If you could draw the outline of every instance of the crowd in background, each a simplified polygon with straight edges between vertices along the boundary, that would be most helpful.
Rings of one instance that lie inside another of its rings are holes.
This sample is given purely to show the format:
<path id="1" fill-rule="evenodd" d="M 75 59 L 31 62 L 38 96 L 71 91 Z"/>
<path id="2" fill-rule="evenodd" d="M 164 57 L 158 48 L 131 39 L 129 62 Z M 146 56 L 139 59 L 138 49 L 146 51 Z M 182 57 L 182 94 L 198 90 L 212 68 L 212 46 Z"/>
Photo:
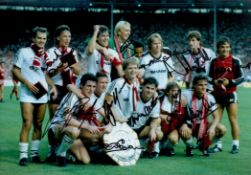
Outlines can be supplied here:
<path id="1" fill-rule="evenodd" d="M 102 14 L 98 13 L 74 12 L 69 13 L 57 12 L 45 12 L 45 16 L 49 15 L 47 19 L 38 14 L 40 12 L 27 12 L 5 11 L 0 12 L 3 17 L 3 26 L 0 30 L 2 34 L 2 38 L 0 42 L 0 61 L 4 61 L 7 70 L 6 80 L 11 79 L 11 75 L 10 71 L 12 67 L 13 60 L 18 48 L 28 45 L 30 40 L 27 36 L 29 36 L 29 29 L 38 24 L 30 17 L 35 15 L 37 20 L 41 21 L 40 24 L 48 28 L 50 32 L 49 40 L 46 46 L 48 49 L 52 46 L 54 42 L 53 38 L 55 26 L 64 23 L 68 25 L 72 28 L 72 47 L 78 50 L 80 61 L 81 59 L 86 47 L 88 39 L 91 35 L 92 31 L 92 26 L 95 24 L 104 24 L 108 26 L 110 25 L 110 18 L 109 13 Z M 152 33 L 157 32 L 161 34 L 164 42 L 164 46 L 166 46 L 173 50 L 184 50 L 187 48 L 185 35 L 187 31 L 195 29 L 200 31 L 203 39 L 202 42 L 204 46 L 214 48 L 213 35 L 213 13 L 208 13 L 204 14 L 198 13 L 181 12 L 174 14 L 138 14 L 132 15 L 128 13 L 114 15 L 114 20 L 124 19 L 128 21 L 132 24 L 132 34 L 130 39 L 140 41 L 146 44 L 147 37 Z M 242 60 L 243 64 L 247 64 L 251 54 L 251 49 L 250 45 L 251 41 L 251 25 L 248 21 L 250 14 L 234 14 L 218 13 L 217 24 L 217 33 L 227 36 L 232 40 L 232 47 L 233 54 L 237 56 Z M 13 18 L 24 18 L 25 16 L 26 20 L 14 20 L 18 22 L 11 24 L 6 23 Z M 85 73 L 86 67 L 86 63 L 82 58 L 81 67 Z M 92 22 L 85 23 L 87 20 Z"/>

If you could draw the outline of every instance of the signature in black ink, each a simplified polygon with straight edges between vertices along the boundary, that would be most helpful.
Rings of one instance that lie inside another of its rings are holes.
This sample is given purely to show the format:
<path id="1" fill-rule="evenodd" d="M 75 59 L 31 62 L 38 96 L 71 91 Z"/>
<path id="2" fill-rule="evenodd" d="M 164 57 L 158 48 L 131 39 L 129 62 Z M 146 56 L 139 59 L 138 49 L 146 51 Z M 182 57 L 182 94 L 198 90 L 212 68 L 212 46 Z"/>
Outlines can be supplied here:
<path id="1" fill-rule="evenodd" d="M 133 145 L 125 145 L 125 140 L 123 139 L 121 139 L 116 142 L 114 142 L 107 144 L 104 145 L 105 150 L 108 152 L 120 151 L 132 149 L 136 150 L 137 149 L 143 149 L 140 147 L 133 147 Z"/>
<path id="2" fill-rule="evenodd" d="M 215 108 L 217 109 L 211 110 L 212 107 L 216 105 L 215 103 L 211 102 L 210 103 L 206 100 L 203 104 L 202 102 L 202 105 L 206 112 L 206 114 L 204 117 L 203 114 L 202 110 L 198 110 L 194 111 L 193 108 L 189 108 L 189 112 L 191 115 L 191 119 L 194 119 L 201 120 L 208 117 L 209 116 L 216 110 L 217 110 L 218 107 Z"/>
<path id="3" fill-rule="evenodd" d="M 127 122 L 129 126 L 133 127 L 135 124 L 136 126 L 136 124 L 139 120 L 141 117 L 148 117 L 149 116 L 149 112 L 148 114 L 139 113 L 141 114 L 135 113 L 133 113 L 128 120 L 128 122 Z"/>

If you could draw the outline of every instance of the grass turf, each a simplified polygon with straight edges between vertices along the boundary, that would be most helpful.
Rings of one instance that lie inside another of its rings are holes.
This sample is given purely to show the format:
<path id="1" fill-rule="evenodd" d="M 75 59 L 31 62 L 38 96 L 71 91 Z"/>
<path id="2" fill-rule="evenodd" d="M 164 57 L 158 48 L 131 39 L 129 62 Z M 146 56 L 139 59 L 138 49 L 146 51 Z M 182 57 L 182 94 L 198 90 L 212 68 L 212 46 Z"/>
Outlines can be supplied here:
<path id="1" fill-rule="evenodd" d="M 58 167 L 54 165 L 42 164 L 34 164 L 30 163 L 28 167 L 20 167 L 18 164 L 18 159 L 19 155 L 18 146 L 19 134 L 21 127 L 21 120 L 19 102 L 14 99 L 10 100 L 9 96 L 11 88 L 7 87 L 5 90 L 5 102 L 0 104 L 0 175 L 25 175 L 29 174 L 38 175 L 43 175 L 47 174 L 54 175 L 83 174 L 102 175 L 104 174 L 108 175 L 124 175 L 122 174 L 138 175 L 142 174 L 147 175 L 153 174 L 162 175 L 172 174 L 177 175 L 181 174 L 192 175 L 202 174 L 209 175 L 247 175 L 251 174 L 251 169 L 250 165 L 251 161 L 251 153 L 250 149 L 251 143 L 251 128 L 250 126 L 251 122 L 250 118 L 251 114 L 250 106 L 251 100 L 251 89 L 243 88 L 239 88 L 239 121 L 241 130 L 240 149 L 240 153 L 233 155 L 229 153 L 231 146 L 231 134 L 229 122 L 225 113 L 224 115 L 223 123 L 227 126 L 228 130 L 227 134 L 223 139 L 223 152 L 213 154 L 209 157 L 203 157 L 199 151 L 195 150 L 195 156 L 191 158 L 184 157 L 184 152 L 185 146 L 181 141 L 175 148 L 176 152 L 176 156 L 172 157 L 166 157 L 162 156 L 156 159 L 140 159 L 135 166 L 127 167 L 121 167 L 114 165 L 91 164 L 89 165 L 76 165 L 70 164 L 63 168 Z M 46 137 L 42 139 L 41 152 L 42 158 L 45 158 L 47 153 L 47 139 Z M 44 123 L 48 120 L 48 114 L 47 113 Z"/>

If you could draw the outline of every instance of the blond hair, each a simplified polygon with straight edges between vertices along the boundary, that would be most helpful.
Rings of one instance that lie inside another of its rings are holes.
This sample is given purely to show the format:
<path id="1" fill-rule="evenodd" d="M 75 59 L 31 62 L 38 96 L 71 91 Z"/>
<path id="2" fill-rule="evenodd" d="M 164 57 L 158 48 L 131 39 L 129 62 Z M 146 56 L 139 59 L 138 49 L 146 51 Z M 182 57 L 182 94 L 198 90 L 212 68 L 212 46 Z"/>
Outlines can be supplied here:
<path id="1" fill-rule="evenodd" d="M 163 40 L 160 34 L 158 33 L 154 33 L 150 35 L 147 39 L 148 50 L 149 49 L 151 49 L 151 45 L 154 41 L 154 39 L 159 39 L 161 42 L 162 48 L 163 46 Z"/>
<path id="2" fill-rule="evenodd" d="M 125 21 L 119 21 L 115 26 L 115 28 L 114 33 L 117 37 L 118 35 L 119 30 L 125 26 L 129 26 L 130 28 L 131 24 L 129 22 Z"/>
<path id="3" fill-rule="evenodd" d="M 127 68 L 130 64 L 137 65 L 138 68 L 139 66 L 139 62 L 138 58 L 137 58 L 134 56 L 130 58 L 124 60 L 123 65 L 123 70 L 127 69 Z"/>

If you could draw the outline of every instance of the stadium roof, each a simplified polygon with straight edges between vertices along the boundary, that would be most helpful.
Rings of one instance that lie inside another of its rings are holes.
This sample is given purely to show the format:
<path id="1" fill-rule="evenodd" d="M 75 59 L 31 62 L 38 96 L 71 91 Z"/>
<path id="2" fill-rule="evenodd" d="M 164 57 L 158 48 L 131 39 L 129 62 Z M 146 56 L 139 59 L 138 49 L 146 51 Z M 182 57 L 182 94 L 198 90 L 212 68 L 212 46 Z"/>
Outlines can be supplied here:
<path id="1" fill-rule="evenodd" d="M 122 9 L 127 8 L 136 8 L 134 7 L 141 8 L 182 8 L 213 8 L 215 5 L 220 8 L 251 8 L 251 0 L 0 0 L 0 7 L 13 7 L 17 6 L 30 7 L 39 7 L 62 8 L 90 8 L 88 7 L 97 8 L 110 7 L 112 4 L 114 8 Z"/>

